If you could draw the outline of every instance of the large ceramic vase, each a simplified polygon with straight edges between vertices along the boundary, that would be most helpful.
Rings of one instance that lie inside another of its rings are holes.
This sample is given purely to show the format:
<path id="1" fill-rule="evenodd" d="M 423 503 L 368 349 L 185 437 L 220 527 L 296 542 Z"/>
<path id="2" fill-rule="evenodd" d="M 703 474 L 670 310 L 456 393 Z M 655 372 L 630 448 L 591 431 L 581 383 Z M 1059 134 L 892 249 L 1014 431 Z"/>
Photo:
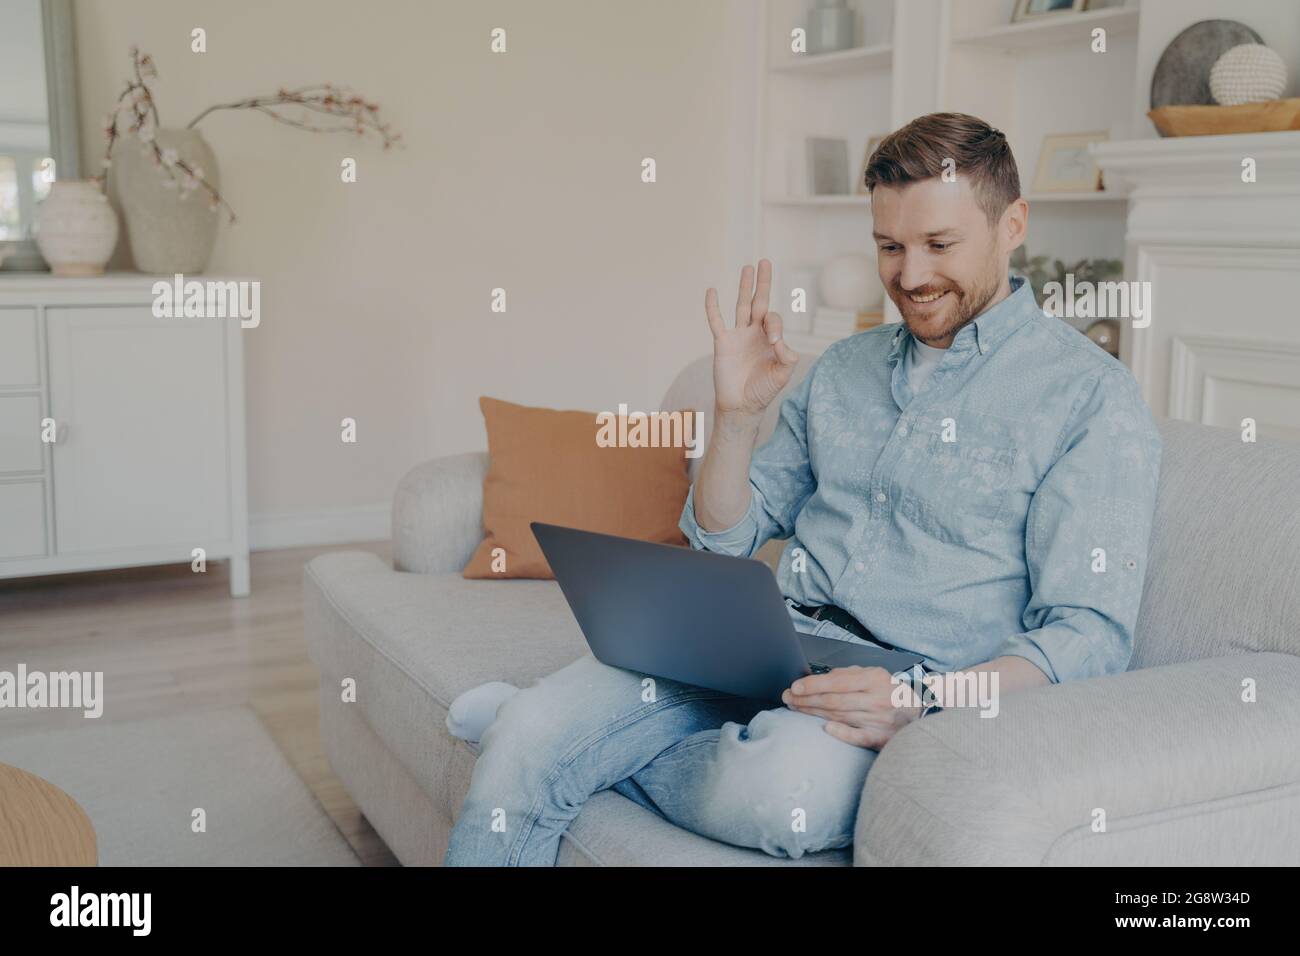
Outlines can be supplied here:
<path id="1" fill-rule="evenodd" d="M 177 181 L 168 185 L 170 175 L 138 141 L 129 137 L 122 140 L 114 150 L 112 166 L 127 228 L 127 234 L 136 267 L 142 272 L 165 275 L 202 273 L 206 268 L 215 242 L 219 213 L 210 208 L 211 194 L 200 185 L 183 198 L 180 180 L 185 174 L 176 170 Z M 219 188 L 217 165 L 214 153 L 196 129 L 163 129 L 154 132 L 160 150 L 174 149 L 180 160 L 201 171 L 206 181 Z"/>
<path id="2" fill-rule="evenodd" d="M 115 247 L 119 232 L 117 216 L 96 182 L 85 180 L 55 180 L 48 196 L 39 204 L 34 223 L 34 233 L 37 246 L 55 276 L 100 276 Z"/>

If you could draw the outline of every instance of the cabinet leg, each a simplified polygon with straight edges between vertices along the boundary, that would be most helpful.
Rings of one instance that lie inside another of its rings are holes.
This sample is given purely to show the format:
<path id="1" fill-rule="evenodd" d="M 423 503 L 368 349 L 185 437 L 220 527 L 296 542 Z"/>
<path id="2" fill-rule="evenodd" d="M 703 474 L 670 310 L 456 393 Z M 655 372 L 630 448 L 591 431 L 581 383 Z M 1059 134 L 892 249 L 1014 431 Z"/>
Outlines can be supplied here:
<path id="1" fill-rule="evenodd" d="M 248 553 L 231 556 L 229 569 L 230 579 L 230 592 L 232 597 L 247 597 L 250 593 L 250 563 Z"/>

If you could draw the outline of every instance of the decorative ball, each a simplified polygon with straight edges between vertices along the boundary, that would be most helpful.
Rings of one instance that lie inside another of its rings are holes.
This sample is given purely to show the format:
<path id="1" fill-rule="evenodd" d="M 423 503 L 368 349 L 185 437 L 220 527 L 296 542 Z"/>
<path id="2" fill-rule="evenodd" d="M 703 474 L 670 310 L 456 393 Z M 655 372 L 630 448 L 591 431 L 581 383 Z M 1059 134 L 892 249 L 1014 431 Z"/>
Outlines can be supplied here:
<path id="1" fill-rule="evenodd" d="M 1105 351 L 1118 357 L 1119 345 L 1119 323 L 1111 318 L 1094 322 L 1086 328 L 1085 335 Z"/>
<path id="2" fill-rule="evenodd" d="M 1221 55 L 1211 68 L 1209 82 L 1211 93 L 1217 103 L 1230 106 L 1279 99 L 1285 88 L 1287 79 L 1285 63 L 1277 53 L 1263 44 L 1242 44 L 1233 47 Z"/>
<path id="3" fill-rule="evenodd" d="M 822 304 L 831 309 L 851 311 L 869 310 L 881 304 L 884 292 L 878 276 L 877 265 L 873 257 L 860 254 L 844 254 L 828 260 L 821 270 L 819 285 Z"/>

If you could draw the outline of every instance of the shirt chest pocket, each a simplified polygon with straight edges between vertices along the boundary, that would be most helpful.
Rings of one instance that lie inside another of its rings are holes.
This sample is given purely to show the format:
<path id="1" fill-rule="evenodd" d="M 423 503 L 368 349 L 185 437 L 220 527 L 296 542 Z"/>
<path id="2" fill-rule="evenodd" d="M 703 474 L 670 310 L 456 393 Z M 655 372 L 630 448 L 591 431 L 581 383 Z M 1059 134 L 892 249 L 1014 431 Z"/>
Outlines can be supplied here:
<path id="1" fill-rule="evenodd" d="M 900 509 L 906 518 L 928 534 L 942 541 L 957 544 L 970 543 L 987 535 L 1009 519 L 1008 502 L 1017 450 L 1007 436 L 992 432 L 946 443 L 939 434 L 931 435 L 900 497 Z"/>

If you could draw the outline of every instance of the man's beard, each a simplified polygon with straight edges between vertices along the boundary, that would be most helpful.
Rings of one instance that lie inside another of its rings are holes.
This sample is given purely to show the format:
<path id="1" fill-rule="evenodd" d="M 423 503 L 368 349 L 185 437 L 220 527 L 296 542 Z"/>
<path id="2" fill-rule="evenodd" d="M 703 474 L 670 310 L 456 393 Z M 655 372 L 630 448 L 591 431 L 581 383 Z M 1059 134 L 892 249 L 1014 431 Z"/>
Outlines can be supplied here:
<path id="1" fill-rule="evenodd" d="M 896 278 L 890 293 L 906 325 L 915 338 L 926 344 L 941 341 L 955 335 L 962 328 L 983 312 L 998 291 L 999 279 L 996 270 L 991 270 L 987 275 L 987 282 L 965 289 L 952 285 L 933 285 L 911 290 L 911 294 L 924 295 L 947 291 L 953 293 L 955 300 L 955 308 L 952 320 L 937 334 L 921 336 L 908 320 L 908 314 L 904 306 L 912 304 L 908 292 L 904 291 Z"/>

